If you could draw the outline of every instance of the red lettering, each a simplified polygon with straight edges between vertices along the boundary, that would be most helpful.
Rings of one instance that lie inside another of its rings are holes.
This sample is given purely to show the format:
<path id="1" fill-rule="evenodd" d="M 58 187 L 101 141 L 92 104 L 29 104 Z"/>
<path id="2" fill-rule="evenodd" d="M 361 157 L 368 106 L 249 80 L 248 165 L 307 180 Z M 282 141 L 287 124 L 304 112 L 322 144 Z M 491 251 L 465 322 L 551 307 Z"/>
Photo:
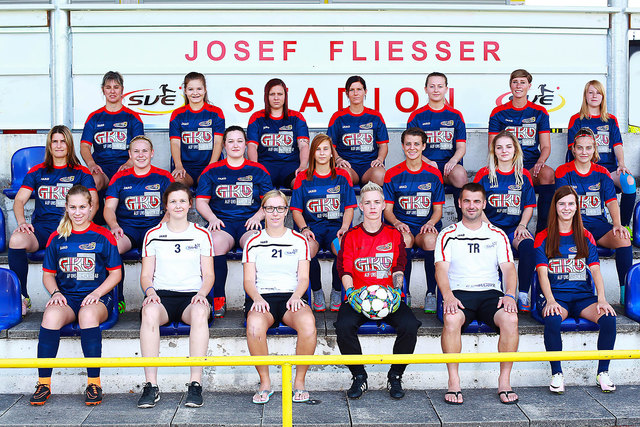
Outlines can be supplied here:
<path id="1" fill-rule="evenodd" d="M 253 91 L 249 88 L 245 87 L 241 87 L 236 90 L 235 95 L 237 99 L 241 102 L 245 102 L 247 105 L 247 107 L 243 107 L 238 103 L 234 104 L 234 106 L 238 112 L 245 113 L 251 112 L 254 107 L 254 103 L 252 99 L 246 96 L 242 96 L 245 92 L 248 96 L 253 95 Z"/>
<path id="2" fill-rule="evenodd" d="M 353 47 L 353 61 L 365 61 L 366 59 L 366 57 L 359 57 L 357 53 L 357 41 L 354 40 L 352 43 Z"/>
<path id="3" fill-rule="evenodd" d="M 474 42 L 472 41 L 460 41 L 460 60 L 463 61 L 474 61 L 475 58 L 471 56 L 466 56 L 467 53 L 473 53 L 473 48 Z M 466 47 L 470 45 L 472 47 Z"/>
<path id="4" fill-rule="evenodd" d="M 338 45 L 342 46 L 343 42 L 344 41 L 330 41 L 330 61 L 334 61 L 335 55 L 335 53 L 341 53 L 342 49 L 337 47 L 337 45 Z"/>
<path id="5" fill-rule="evenodd" d="M 195 39 L 193 42 L 193 55 L 191 56 L 189 56 L 188 52 L 186 55 L 185 53 L 185 57 L 188 61 L 192 61 L 196 59 L 197 57 L 197 42 Z"/>
<path id="6" fill-rule="evenodd" d="M 248 49 L 246 49 L 250 46 L 248 42 L 244 40 L 240 40 L 235 43 L 235 48 L 237 52 L 239 52 L 233 55 L 238 61 L 245 61 L 249 59 L 250 57 L 250 53 Z M 244 54 L 244 56 L 242 56 L 238 54 L 239 53 Z"/>
<path id="7" fill-rule="evenodd" d="M 380 89 L 378 88 L 374 88 L 374 108 L 376 111 L 380 111 Z"/>
<path id="8" fill-rule="evenodd" d="M 314 89 L 315 88 L 308 88 L 304 96 L 299 112 L 304 113 L 307 107 L 315 107 L 317 112 L 322 113 L 323 111 L 318 98 Z M 309 100 L 312 99 L 311 103 Z"/>
<path id="9" fill-rule="evenodd" d="M 446 104 L 452 107 L 453 109 L 454 105 L 454 90 L 453 88 L 449 88 L 449 94 L 448 99 L 445 99 Z"/>
<path id="10" fill-rule="evenodd" d="M 499 58 L 497 53 L 499 48 L 499 43 L 494 41 L 485 41 L 484 44 L 484 60 L 487 61 L 490 53 L 493 56 L 496 61 L 500 61 L 500 58 Z"/>
<path id="11" fill-rule="evenodd" d="M 294 47 L 297 43 L 297 41 L 283 41 L 283 60 L 286 61 L 288 60 L 288 54 L 296 52 L 295 48 L 289 48 L 289 45 L 294 45 Z"/>
<path id="12" fill-rule="evenodd" d="M 344 104 L 343 103 L 344 99 L 343 95 L 347 94 L 345 88 L 339 88 L 338 91 L 338 110 L 342 110 L 344 108 Z"/>
<path id="13" fill-rule="evenodd" d="M 421 55 L 412 54 L 412 58 L 416 61 L 421 61 L 426 60 L 427 57 L 426 44 L 424 41 L 417 41 L 413 43 L 412 47 L 414 51 Z"/>
<path id="14" fill-rule="evenodd" d="M 439 41 L 436 45 L 436 50 L 441 53 L 436 54 L 436 58 L 441 61 L 448 61 L 451 57 L 451 53 L 449 49 L 450 47 L 450 43 L 446 41 Z"/>
<path id="15" fill-rule="evenodd" d="M 226 53 L 226 49 L 225 45 L 221 41 L 215 40 L 211 42 L 210 42 L 207 48 L 207 53 L 209 58 L 214 61 L 218 61 L 223 59 Z M 213 55 L 212 50 L 214 46 L 219 46 L 220 50 L 220 54 L 219 56 L 215 56 Z"/>
<path id="16" fill-rule="evenodd" d="M 414 110 L 418 107 L 419 99 L 419 95 L 413 88 L 405 87 L 400 89 L 397 93 L 395 98 L 396 106 L 398 110 L 404 113 L 408 113 Z M 404 107 L 401 102 L 401 98 L 404 93 L 410 93 L 413 99 L 412 103 L 410 107 Z"/>
<path id="17" fill-rule="evenodd" d="M 375 61 L 379 61 L 379 41 L 376 40 L 374 44 L 375 48 L 374 58 L 375 56 Z"/>
<path id="18" fill-rule="evenodd" d="M 262 61 L 274 61 L 274 57 L 272 56 L 269 57 L 264 55 L 269 53 L 273 53 L 273 48 L 271 47 L 267 47 L 269 44 L 269 46 L 273 45 L 274 41 L 259 41 L 259 60 Z"/>
<path id="19" fill-rule="evenodd" d="M 389 46 L 389 61 L 403 61 L 403 57 L 401 55 L 400 57 L 394 56 L 395 53 L 399 53 L 402 54 L 402 48 L 403 42 L 401 41 L 390 41 L 388 42 Z M 400 45 L 400 47 L 395 47 L 396 45 Z"/>

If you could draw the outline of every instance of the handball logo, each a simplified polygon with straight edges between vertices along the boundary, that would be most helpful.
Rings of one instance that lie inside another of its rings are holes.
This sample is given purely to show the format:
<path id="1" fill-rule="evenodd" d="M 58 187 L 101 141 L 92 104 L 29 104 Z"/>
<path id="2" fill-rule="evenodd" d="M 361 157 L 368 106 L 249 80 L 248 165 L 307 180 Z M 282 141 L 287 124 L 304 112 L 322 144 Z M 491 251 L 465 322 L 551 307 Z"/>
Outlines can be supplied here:
<path id="1" fill-rule="evenodd" d="M 290 123 L 289 125 L 281 126 L 279 129 L 279 131 L 292 131 L 293 129 L 293 127 Z"/>
<path id="2" fill-rule="evenodd" d="M 150 185 L 147 185 L 145 188 L 145 190 L 153 191 L 157 191 L 160 190 L 160 184 L 154 184 Z"/>
<path id="3" fill-rule="evenodd" d="M 517 191 L 521 191 L 522 187 L 523 186 L 515 184 L 508 186 L 509 191 L 510 190 Z"/>
<path id="4" fill-rule="evenodd" d="M 319 213 L 337 211 L 340 209 L 340 200 L 335 198 L 322 198 L 320 199 L 311 199 L 307 202 L 306 207 L 307 210 L 312 213 Z"/>
<path id="5" fill-rule="evenodd" d="M 374 138 L 372 134 L 368 133 L 349 133 L 344 135 L 342 139 L 344 144 L 347 146 L 370 145 L 374 143 Z"/>
<path id="6" fill-rule="evenodd" d="M 427 139 L 427 143 L 451 143 L 454 137 L 454 133 L 448 130 L 444 131 L 445 130 L 434 130 L 430 131 L 426 131 Z"/>
<path id="7" fill-rule="evenodd" d="M 128 210 L 134 211 L 146 209 L 154 209 L 159 207 L 161 203 L 159 195 L 143 195 L 141 196 L 130 196 L 125 199 L 125 205 Z"/>
<path id="8" fill-rule="evenodd" d="M 127 143 L 127 134 L 126 130 L 122 131 L 105 131 L 95 134 L 94 141 L 98 144 L 103 145 L 101 144 L 123 143 Z"/>
<path id="9" fill-rule="evenodd" d="M 384 245 L 381 245 L 377 247 L 376 248 L 377 251 L 388 251 L 392 250 L 393 246 L 393 243 L 391 242 L 388 243 Z"/>
<path id="10" fill-rule="evenodd" d="M 441 122 L 441 126 L 448 126 L 446 127 L 452 126 L 454 125 L 454 121 L 452 120 L 448 120 L 450 121 L 443 121 Z"/>
<path id="11" fill-rule="evenodd" d="M 293 143 L 293 135 L 289 134 L 264 134 L 261 138 L 261 144 L 266 147 L 291 146 Z"/>
<path id="12" fill-rule="evenodd" d="M 59 181 L 64 183 L 73 182 L 75 178 L 75 176 L 69 176 L 67 177 L 61 177 Z"/>
<path id="13" fill-rule="evenodd" d="M 493 194 L 488 197 L 487 201 L 490 205 L 496 208 L 520 207 L 521 198 L 519 195 L 511 194 Z"/>
<path id="14" fill-rule="evenodd" d="M 603 126 L 599 126 L 596 128 L 598 132 L 599 131 L 608 132 L 609 130 L 609 126 L 607 125 L 601 125 Z"/>
<path id="15" fill-rule="evenodd" d="M 577 253 L 577 247 L 575 246 L 571 247 L 568 250 L 568 251 L 573 253 Z"/>
<path id="16" fill-rule="evenodd" d="M 398 203 L 401 208 L 405 210 L 425 209 L 429 209 L 431 205 L 430 197 L 426 196 L 403 196 L 398 199 Z"/>
<path id="17" fill-rule="evenodd" d="M 251 181 L 253 180 L 253 176 L 251 175 L 249 175 L 244 177 L 240 177 L 236 180 L 241 181 Z"/>
<path id="18" fill-rule="evenodd" d="M 588 187 L 588 190 L 591 191 L 599 191 L 600 189 L 600 183 L 599 183 L 592 185 Z"/>
<path id="19" fill-rule="evenodd" d="M 389 271 L 392 265 L 392 257 L 364 257 L 356 259 L 354 265 L 357 270 L 361 272 L 384 271 Z"/>
<path id="20" fill-rule="evenodd" d="M 336 185 L 336 186 L 332 188 L 328 188 L 326 191 L 327 193 L 332 194 L 336 194 L 340 192 L 340 185 Z"/>
<path id="21" fill-rule="evenodd" d="M 225 199 L 238 198 L 247 198 L 252 197 L 253 193 L 252 189 L 252 185 L 248 184 L 236 184 L 234 185 L 221 185 L 217 187 L 215 192 L 217 197 Z"/>
<path id="22" fill-rule="evenodd" d="M 210 120 L 204 121 L 199 123 L 198 126 L 205 127 L 210 127 L 212 124 L 212 119 L 208 119 Z"/>
<path id="23" fill-rule="evenodd" d="M 79 249 L 84 250 L 90 251 L 95 249 L 96 247 L 96 243 L 94 242 L 89 243 L 80 245 L 79 244 Z"/>
<path id="24" fill-rule="evenodd" d="M 552 273 L 557 274 L 580 273 L 585 271 L 586 267 L 586 264 L 583 258 L 575 259 L 571 259 L 557 258 L 549 261 L 549 269 Z"/>
<path id="25" fill-rule="evenodd" d="M 431 188 L 431 183 L 425 183 L 427 184 L 422 184 L 418 186 L 418 189 L 421 190 L 430 190 Z"/>
<path id="26" fill-rule="evenodd" d="M 182 97 L 178 98 L 176 94 L 176 90 L 169 89 L 167 84 L 161 84 L 158 89 L 141 89 L 132 91 L 124 94 L 123 103 L 128 107 L 139 114 L 144 115 L 158 116 L 172 113 L 174 109 L 178 108 L 184 105 Z"/>
<path id="27" fill-rule="evenodd" d="M 362 124 L 359 127 L 359 128 L 365 130 L 371 129 L 373 128 L 373 124 L 372 122 L 368 122 L 370 123 Z"/>
<path id="28" fill-rule="evenodd" d="M 51 186 L 40 186 L 38 189 L 38 197 L 43 200 L 64 200 L 69 189 L 69 188 L 65 187 Z"/>
<path id="29" fill-rule="evenodd" d="M 128 122 L 124 121 L 126 122 L 114 123 L 113 126 L 115 128 L 126 128 L 128 124 Z"/>
<path id="30" fill-rule="evenodd" d="M 547 89 L 547 83 L 544 83 L 537 86 L 538 93 L 532 95 L 532 91 L 531 89 L 528 95 L 528 99 L 533 103 L 544 107 L 549 113 L 557 111 L 561 109 L 565 106 L 566 102 L 565 98 L 561 95 L 559 86 L 555 86 L 555 89 Z M 504 105 L 509 102 L 513 97 L 510 91 L 499 96 L 496 100 L 496 106 Z"/>
<path id="31" fill-rule="evenodd" d="M 64 257 L 59 260 L 59 267 L 62 272 L 67 273 L 86 272 L 90 272 L 94 270 L 95 266 L 95 260 L 90 257 L 77 256 L 79 257 Z"/>

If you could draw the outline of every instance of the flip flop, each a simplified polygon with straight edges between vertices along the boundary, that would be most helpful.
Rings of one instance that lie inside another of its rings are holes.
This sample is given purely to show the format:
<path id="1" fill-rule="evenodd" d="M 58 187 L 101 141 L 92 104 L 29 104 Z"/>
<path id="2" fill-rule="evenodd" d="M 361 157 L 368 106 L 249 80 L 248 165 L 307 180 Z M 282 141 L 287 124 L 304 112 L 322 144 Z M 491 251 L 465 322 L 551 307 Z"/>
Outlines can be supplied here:
<path id="1" fill-rule="evenodd" d="M 270 390 L 261 390 L 263 391 L 259 391 L 254 394 L 252 401 L 255 404 L 265 404 L 269 402 L 270 398 L 274 393 L 274 391 Z"/>
<path id="2" fill-rule="evenodd" d="M 449 395 L 453 395 L 456 397 L 456 401 L 450 401 L 445 399 L 445 403 L 452 405 L 461 405 L 465 402 L 458 402 L 459 397 L 462 396 L 462 392 L 460 391 L 447 391 L 445 394 L 445 396 Z"/>
<path id="3" fill-rule="evenodd" d="M 309 393 L 307 390 L 301 389 L 296 389 L 294 390 L 293 391 L 293 399 L 292 399 L 294 403 L 304 403 L 309 401 L 310 400 Z M 306 397 L 304 397 L 305 395 L 306 393 Z M 298 396 L 297 400 L 296 396 Z"/>
<path id="4" fill-rule="evenodd" d="M 519 399 L 519 398 L 514 399 L 516 400 L 509 401 L 509 395 L 512 394 L 517 394 L 512 390 L 507 390 L 505 391 L 500 391 L 498 394 L 499 399 L 502 404 L 506 404 L 509 405 L 518 403 Z M 502 395 L 504 395 L 505 396 L 507 400 L 506 401 L 502 400 Z"/>

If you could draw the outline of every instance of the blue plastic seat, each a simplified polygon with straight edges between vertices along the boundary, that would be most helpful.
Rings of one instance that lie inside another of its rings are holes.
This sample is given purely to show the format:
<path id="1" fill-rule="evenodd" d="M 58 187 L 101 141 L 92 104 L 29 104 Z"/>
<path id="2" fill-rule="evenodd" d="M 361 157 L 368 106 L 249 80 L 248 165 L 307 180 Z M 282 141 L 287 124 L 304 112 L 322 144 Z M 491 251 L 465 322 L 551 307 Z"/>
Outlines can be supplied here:
<path id="1" fill-rule="evenodd" d="M 3 190 L 3 192 L 9 199 L 14 199 L 22 184 L 24 178 L 28 171 L 34 166 L 43 162 L 45 155 L 45 146 L 34 146 L 18 149 L 13 155 L 11 161 L 11 183 L 9 188 Z M 32 193 L 31 198 L 35 195 Z"/>
<path id="2" fill-rule="evenodd" d="M 633 221 L 633 225 L 632 242 L 635 247 L 640 247 L 640 202 L 638 202 L 634 208 Z"/>
<path id="3" fill-rule="evenodd" d="M 396 329 L 384 321 L 384 319 L 380 320 L 371 320 L 367 321 L 359 327 L 358 332 L 360 334 L 368 335 L 381 334 L 396 334 Z M 407 285 L 406 280 L 403 280 L 402 301 L 406 303 Z M 345 301 L 345 293 L 343 287 L 341 294 L 342 300 Z"/>
<path id="4" fill-rule="evenodd" d="M 4 252 L 6 249 L 6 228 L 4 215 L 2 210 L 0 210 L 0 252 Z"/>
<path id="5" fill-rule="evenodd" d="M 491 327 L 483 322 L 478 322 L 477 320 L 473 320 L 467 327 L 466 329 L 461 332 L 466 333 L 486 333 L 495 332 Z M 443 299 L 441 294 L 438 288 L 436 289 L 437 299 L 437 307 L 436 314 L 437 312 L 437 317 L 443 324 Z"/>
<path id="6" fill-rule="evenodd" d="M 42 262 L 44 258 L 45 249 L 42 249 L 32 253 L 27 253 L 27 257 L 29 261 L 34 262 Z"/>
<path id="7" fill-rule="evenodd" d="M 546 305 L 546 300 L 540 288 L 537 272 L 533 277 L 533 282 L 531 288 L 532 301 L 531 316 L 537 321 L 542 324 L 544 324 L 542 313 L 542 309 L 545 303 Z M 569 317 L 561 323 L 561 331 L 595 331 L 599 330 L 599 326 L 597 324 L 586 319 L 580 318 L 577 319 Z M 594 287 L 590 271 L 587 269 L 587 283 L 592 286 L 595 294 L 595 287 Z"/>
<path id="8" fill-rule="evenodd" d="M 11 270 L 0 268 L 0 330 L 4 330 L 12 327 L 21 322 L 22 318 L 21 292 L 19 280 L 16 274 Z"/>
<path id="9" fill-rule="evenodd" d="M 625 284 L 625 306 L 626 316 L 640 323 L 640 264 L 634 264 L 629 270 L 626 275 Z"/>
<path id="10" fill-rule="evenodd" d="M 112 289 L 110 293 L 114 302 L 112 311 L 109 314 L 107 320 L 99 325 L 100 330 L 103 331 L 112 328 L 118 320 L 119 315 L 117 299 L 117 286 Z M 60 331 L 61 336 L 80 336 L 80 328 L 78 322 L 73 322 L 66 325 L 61 328 Z"/>

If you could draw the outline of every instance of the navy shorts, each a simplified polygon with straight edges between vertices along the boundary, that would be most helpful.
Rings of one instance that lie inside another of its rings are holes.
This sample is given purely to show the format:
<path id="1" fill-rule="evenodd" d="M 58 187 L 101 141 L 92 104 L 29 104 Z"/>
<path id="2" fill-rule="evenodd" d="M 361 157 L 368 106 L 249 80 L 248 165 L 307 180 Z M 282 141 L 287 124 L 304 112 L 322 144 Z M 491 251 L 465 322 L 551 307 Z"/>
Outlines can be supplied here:
<path id="1" fill-rule="evenodd" d="M 429 220 L 427 220 L 422 224 L 418 225 L 406 224 L 410 227 L 410 231 L 413 235 L 415 237 L 420 233 L 422 226 Z M 435 224 L 435 228 L 436 228 L 438 232 L 440 232 L 442 228 L 442 223 L 443 222 L 439 221 Z"/>
<path id="2" fill-rule="evenodd" d="M 351 162 L 350 161 L 351 168 L 356 172 L 361 182 L 364 175 L 371 167 L 371 166 L 370 162 L 363 164 L 358 164 Z"/>
<path id="3" fill-rule="evenodd" d="M 281 323 L 283 317 L 287 311 L 286 303 L 291 297 L 293 293 L 269 293 L 261 295 L 269 305 L 269 312 L 273 315 L 274 321 L 272 327 L 277 326 Z M 250 310 L 253 304 L 253 300 L 247 295 L 245 299 L 244 312 L 246 317 Z M 302 298 L 306 303 L 306 294 Z"/>
<path id="4" fill-rule="evenodd" d="M 528 170 L 530 170 L 534 167 L 537 162 L 539 158 L 529 159 L 525 158 L 523 162 L 523 167 Z"/>
<path id="5" fill-rule="evenodd" d="M 235 221 L 223 220 L 225 227 L 220 228 L 229 234 L 234 238 L 235 246 L 239 246 L 239 243 L 242 236 L 248 231 L 245 226 L 246 220 Z M 251 231 L 257 231 L 256 229 Z"/>
<path id="6" fill-rule="evenodd" d="M 53 224 L 38 222 L 32 224 L 34 228 L 34 235 L 38 242 L 39 247 L 38 250 L 45 249 L 46 245 L 51 234 L 56 231 L 58 225 L 57 223 Z"/>
<path id="7" fill-rule="evenodd" d="M 283 188 L 292 189 L 292 182 L 295 177 L 295 172 L 299 165 L 297 162 L 281 163 L 263 164 L 269 173 L 274 189 Z"/>
<path id="8" fill-rule="evenodd" d="M 591 293 L 583 292 L 578 293 L 558 292 L 553 294 L 556 302 L 568 311 L 568 317 L 575 318 L 579 318 L 582 311 L 589 306 L 597 302 L 597 297 Z"/>
<path id="9" fill-rule="evenodd" d="M 115 165 L 99 165 L 102 169 L 104 173 L 108 178 L 110 180 L 117 173 L 119 168 L 126 162 L 126 160 L 121 163 L 123 164 Z"/>
<path id="10" fill-rule="evenodd" d="M 185 309 L 191 304 L 192 297 L 196 295 L 197 292 L 180 292 L 164 290 L 157 290 L 156 293 L 160 297 L 161 303 L 167 312 L 169 319 L 168 323 L 175 322 L 180 322 Z M 207 300 L 211 305 L 212 301 L 211 297 L 207 296 Z M 211 318 L 211 312 L 208 317 Z"/>
<path id="11" fill-rule="evenodd" d="M 86 296 L 80 296 L 64 295 L 67 301 L 68 306 L 73 310 L 75 314 L 77 319 L 81 306 L 82 302 Z M 113 311 L 113 300 L 111 292 L 98 299 L 103 303 L 107 309 L 107 312 L 110 313 Z"/>
<path id="12" fill-rule="evenodd" d="M 445 166 L 448 161 L 436 161 L 438 170 L 439 170 L 443 178 L 445 177 L 444 168 Z M 460 162 L 456 163 L 460 165 L 462 165 L 463 164 L 461 160 Z"/>
<path id="13" fill-rule="evenodd" d="M 595 218 L 585 222 L 583 217 L 584 226 L 593 236 L 596 242 L 614 228 L 611 224 L 603 218 Z"/>
<path id="14" fill-rule="evenodd" d="M 185 165 L 183 162 L 183 166 L 187 174 L 192 178 L 194 183 L 193 186 L 197 186 L 198 180 L 200 176 L 204 170 L 208 165 L 209 164 L 203 165 Z M 172 172 L 174 168 L 173 167 Z"/>
<path id="15" fill-rule="evenodd" d="M 122 225 L 121 228 L 123 229 L 124 233 L 129 239 L 132 245 L 132 249 L 142 249 L 146 232 L 153 227 L 137 227 Z"/>
<path id="16" fill-rule="evenodd" d="M 465 316 L 465 322 L 461 330 L 466 329 L 473 320 L 477 320 L 483 322 L 488 325 L 493 329 L 497 331 L 499 330 L 495 323 L 494 318 L 495 314 L 500 310 L 497 306 L 499 299 L 505 295 L 502 292 L 494 289 L 483 291 L 471 291 L 457 290 L 453 291 L 454 296 L 462 303 L 465 308 L 461 310 Z"/>
<path id="17" fill-rule="evenodd" d="M 329 250 L 331 249 L 331 245 L 337 236 L 337 232 L 340 227 L 338 226 L 324 226 L 317 224 L 311 229 L 315 236 L 315 239 L 318 243 L 320 249 Z"/>

